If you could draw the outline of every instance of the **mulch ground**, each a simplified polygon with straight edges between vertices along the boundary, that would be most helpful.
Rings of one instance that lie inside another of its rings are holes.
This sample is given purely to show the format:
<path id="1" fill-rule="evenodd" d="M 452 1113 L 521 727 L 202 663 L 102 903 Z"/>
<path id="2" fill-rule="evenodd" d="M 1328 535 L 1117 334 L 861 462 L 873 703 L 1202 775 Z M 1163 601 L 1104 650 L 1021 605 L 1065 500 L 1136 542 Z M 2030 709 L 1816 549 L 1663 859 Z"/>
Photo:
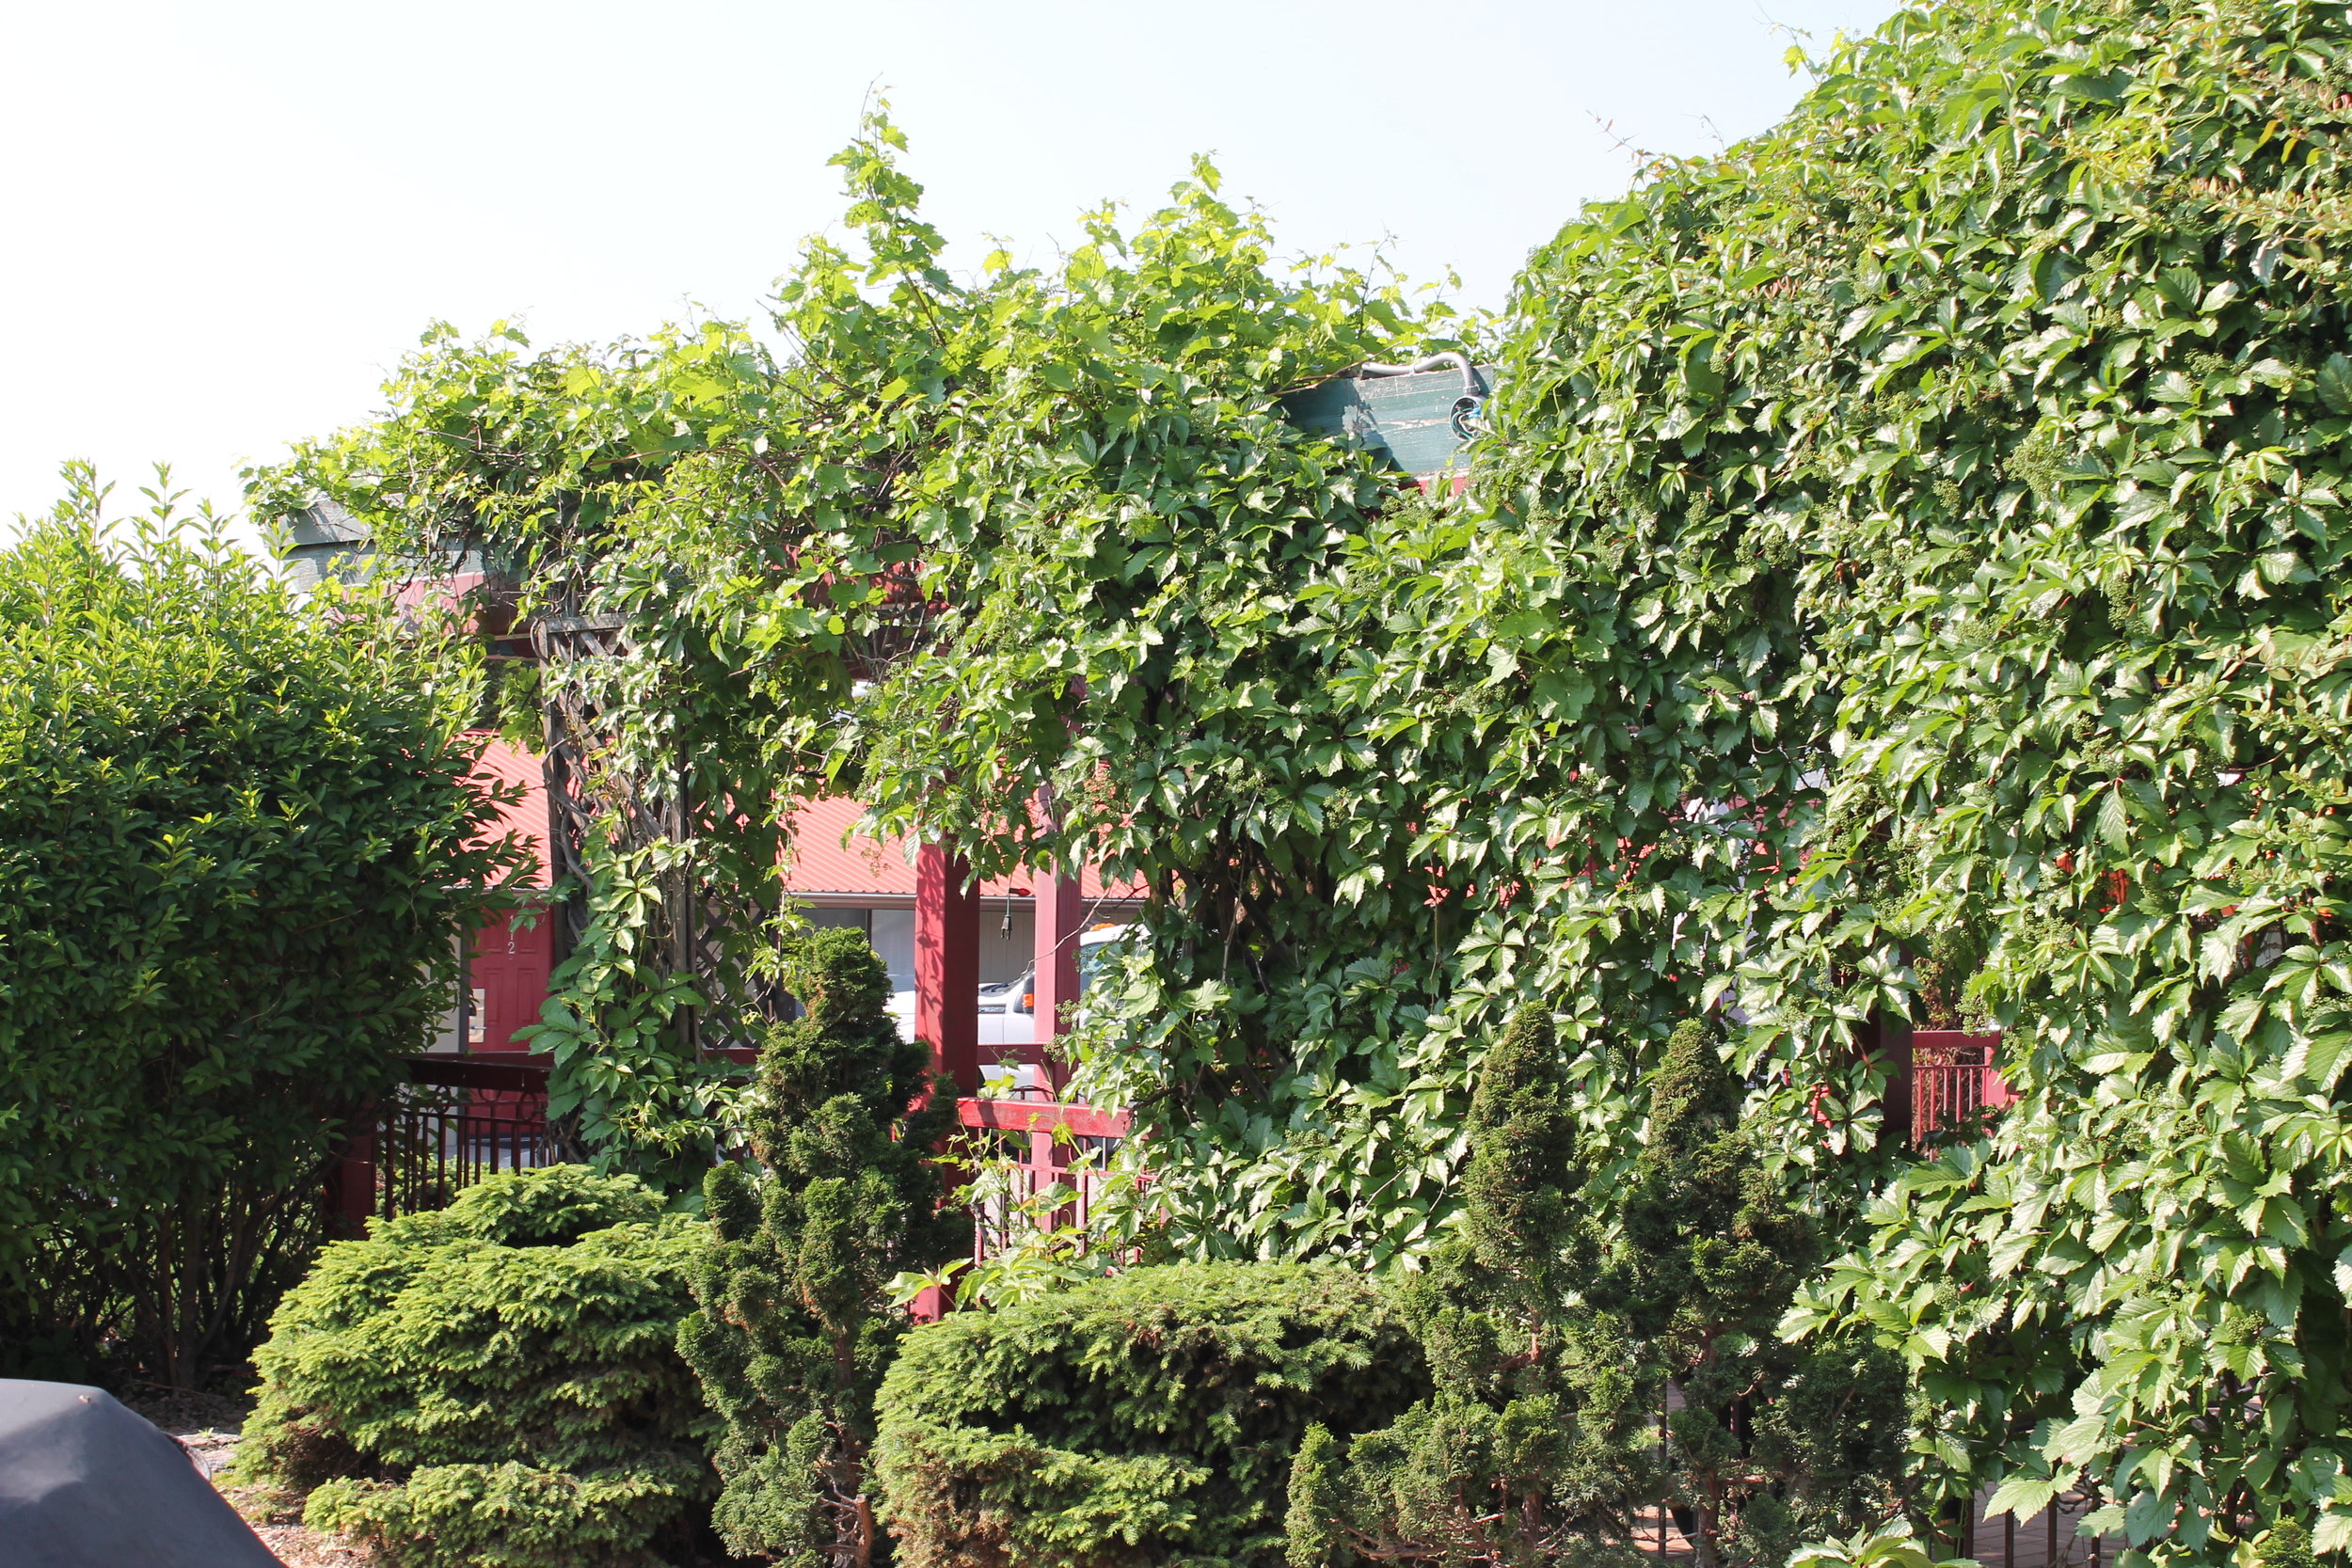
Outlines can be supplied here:
<path id="1" fill-rule="evenodd" d="M 230 1485 L 226 1473 L 235 1454 L 242 1424 L 251 1402 L 216 1394 L 143 1388 L 125 1396 L 122 1402 L 174 1438 L 287 1568 L 369 1568 L 371 1554 L 339 1538 L 310 1529 L 301 1525 L 299 1505 L 263 1489 Z"/>

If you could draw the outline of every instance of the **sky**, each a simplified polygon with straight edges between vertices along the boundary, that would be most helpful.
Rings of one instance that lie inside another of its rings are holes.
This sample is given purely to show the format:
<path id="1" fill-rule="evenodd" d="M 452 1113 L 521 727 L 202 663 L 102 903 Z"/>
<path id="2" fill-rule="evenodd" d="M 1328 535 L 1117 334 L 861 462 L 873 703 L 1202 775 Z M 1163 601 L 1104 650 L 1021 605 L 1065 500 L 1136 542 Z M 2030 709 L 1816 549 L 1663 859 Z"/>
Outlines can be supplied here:
<path id="1" fill-rule="evenodd" d="M 234 509 L 241 467 L 372 415 L 381 380 L 437 319 L 470 333 L 516 319 L 537 342 L 608 341 L 696 313 L 750 320 L 803 236 L 835 227 L 843 203 L 828 157 L 850 137 L 868 92 L 887 94 L 955 266 L 974 269 L 998 235 L 1019 260 L 1046 261 L 1077 235 L 1076 214 L 1105 199 L 1149 206 L 1205 151 L 1223 170 L 1226 195 L 1263 205 L 1286 252 L 1379 244 L 1416 279 L 1459 274 L 1458 304 L 1498 307 L 1519 262 L 1585 202 L 1624 191 L 1643 153 L 1705 153 L 1770 126 L 1804 87 L 1783 61 L 1796 30 L 1821 55 L 1838 31 L 1867 32 L 1895 9 L 1894 0 L 1456 0 L 1444 4 L 1199 0 L 1180 8 L 1094 0 L 680 0 L 626 6 L 598 0 L 79 0 L 72 5 L 0 5 L 0 535 L 55 501 L 61 461 L 87 457 L 130 499 L 167 461 L 175 486 Z"/>

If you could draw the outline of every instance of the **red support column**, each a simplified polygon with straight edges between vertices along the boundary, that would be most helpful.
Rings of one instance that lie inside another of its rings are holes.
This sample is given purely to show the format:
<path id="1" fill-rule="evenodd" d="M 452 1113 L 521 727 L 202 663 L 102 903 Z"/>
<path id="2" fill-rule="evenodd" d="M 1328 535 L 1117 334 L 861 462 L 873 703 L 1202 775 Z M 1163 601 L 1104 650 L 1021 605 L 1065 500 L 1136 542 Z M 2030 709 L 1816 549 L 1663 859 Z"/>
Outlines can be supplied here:
<path id="1" fill-rule="evenodd" d="M 367 1236 L 378 1205 L 376 1150 L 377 1138 L 373 1123 L 373 1107 L 362 1114 L 367 1131 L 351 1132 L 332 1159 L 326 1176 L 326 1218 L 329 1239 L 360 1239 Z"/>
<path id="2" fill-rule="evenodd" d="M 1057 1099 L 1069 1067 L 1053 1056 L 1053 1041 L 1069 1028 L 1068 1009 L 1079 995 L 1078 938 L 1083 911 L 1078 879 L 1041 870 L 1033 874 L 1035 913 L 1034 956 L 1035 970 L 1032 1040 L 1037 1046 L 1041 1077 L 1051 1085 Z"/>
<path id="3" fill-rule="evenodd" d="M 934 1069 L 951 1077 L 961 1096 L 977 1095 L 980 1084 L 977 1036 L 979 897 L 964 859 L 948 844 L 926 843 L 917 850 L 915 946 L 916 1035 L 931 1047 Z"/>
<path id="4" fill-rule="evenodd" d="M 917 849 L 915 941 L 916 1037 L 931 1047 L 933 1070 L 952 1078 L 960 1096 L 977 1096 L 980 1083 L 977 1035 L 979 896 L 965 860 L 947 843 L 925 843 Z M 945 1292 L 934 1287 L 920 1293 L 912 1307 L 917 1322 L 936 1321 L 948 1307 Z"/>

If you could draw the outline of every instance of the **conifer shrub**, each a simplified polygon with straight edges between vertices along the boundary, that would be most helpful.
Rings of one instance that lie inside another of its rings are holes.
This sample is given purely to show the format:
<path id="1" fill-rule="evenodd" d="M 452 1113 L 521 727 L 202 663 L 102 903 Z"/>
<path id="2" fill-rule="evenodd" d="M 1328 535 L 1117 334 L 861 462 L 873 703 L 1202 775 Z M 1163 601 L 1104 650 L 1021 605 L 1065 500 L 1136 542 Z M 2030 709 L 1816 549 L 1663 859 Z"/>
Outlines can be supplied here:
<path id="1" fill-rule="evenodd" d="M 1725 1065 L 1717 1031 L 1697 1017 L 1677 1026 L 1650 1085 L 1646 1141 L 1620 1194 L 1597 1211 L 1614 1226 L 1578 1284 L 1583 1299 L 1625 1326 L 1644 1386 L 1678 1393 L 1680 1406 L 1669 1418 L 1664 1497 L 1705 1568 L 1719 1562 L 1778 1564 L 1803 1541 L 1851 1529 L 1894 1513 L 1906 1438 L 1906 1384 L 1899 1358 L 1866 1339 L 1830 1334 L 1791 1345 L 1779 1338 L 1782 1316 L 1826 1261 L 1819 1216 L 1795 1197 L 1740 1122 L 1745 1087 Z"/>
<path id="2" fill-rule="evenodd" d="M 1167 1564 L 1227 1568 L 1281 1560 L 1283 1489 L 1293 1452 L 1310 1428 L 1349 1435 L 1391 1421 L 1429 1388 L 1419 1352 L 1384 1290 L 1368 1276 L 1333 1265 L 1197 1263 L 1147 1267 L 987 1313 L 957 1314 L 915 1331 L 882 1384 L 875 1463 L 903 1568 L 1120 1568 Z"/>
<path id="3" fill-rule="evenodd" d="M 1391 1425 L 1348 1440 L 1318 1428 L 1308 1432 L 1292 1468 L 1287 1522 L 1293 1568 L 1377 1560 L 1450 1564 L 1634 1560 L 1637 1518 L 1645 1507 L 1665 1505 L 1703 1565 L 1782 1562 L 1800 1540 L 1887 1516 L 1905 1434 L 1902 1370 L 1891 1355 L 1838 1338 L 1784 1346 L 1774 1324 L 1820 1255 L 1818 1242 L 1738 1126 L 1742 1095 L 1704 1020 L 1681 1024 L 1651 1081 L 1647 1141 L 1623 1172 L 1583 1148 L 1549 1013 L 1532 1006 L 1521 1011 L 1486 1060 L 1470 1113 L 1463 1220 L 1402 1297 L 1404 1315 L 1426 1354 L 1436 1391 Z"/>
<path id="4" fill-rule="evenodd" d="M 910 1108 L 926 1086 L 927 1047 L 901 1039 L 887 1011 L 888 974 L 863 933 L 846 928 L 806 932 L 786 951 L 785 978 L 806 1016 L 773 1029 L 763 1047 L 749 1132 L 762 1172 L 730 1164 L 710 1173 L 705 1194 L 715 1238 L 693 1272 L 696 1310 L 683 1324 L 678 1341 L 725 1426 L 714 1458 L 725 1481 L 715 1520 L 729 1548 L 811 1568 L 819 1562 L 873 1562 L 882 1551 L 866 1482 L 875 1390 L 911 1319 L 891 1302 L 891 1282 L 899 1273 L 928 1271 L 970 1246 L 970 1220 L 940 1206 L 945 1182 L 930 1159 L 952 1115 L 952 1088 L 937 1085 L 928 1105 Z"/>
<path id="5" fill-rule="evenodd" d="M 255 1360 L 262 1381 L 240 1461 L 242 1479 L 307 1497 L 305 1522 L 359 1539 L 393 1568 L 627 1568 L 698 1560 L 707 1502 L 718 1487 L 703 1446 L 715 1425 L 675 1346 L 699 1227 L 633 1179 L 556 1166 L 492 1177 L 462 1193 L 447 1210 L 392 1219 L 370 1238 L 329 1245 L 313 1273 L 286 1297 Z"/>

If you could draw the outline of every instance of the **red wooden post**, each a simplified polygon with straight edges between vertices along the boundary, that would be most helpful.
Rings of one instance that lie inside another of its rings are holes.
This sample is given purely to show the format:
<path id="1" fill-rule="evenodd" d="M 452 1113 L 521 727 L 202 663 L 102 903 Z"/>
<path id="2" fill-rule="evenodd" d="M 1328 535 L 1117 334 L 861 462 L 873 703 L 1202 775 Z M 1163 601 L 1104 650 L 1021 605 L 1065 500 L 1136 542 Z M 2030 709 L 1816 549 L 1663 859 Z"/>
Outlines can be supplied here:
<path id="1" fill-rule="evenodd" d="M 377 1197 L 376 1135 L 371 1123 L 369 1131 L 357 1132 L 348 1138 L 329 1164 L 326 1185 L 326 1219 L 330 1239 L 364 1239 L 375 1212 Z M 373 1117 L 373 1110 L 361 1114 Z"/>
<path id="2" fill-rule="evenodd" d="M 980 1084 L 977 1036 L 979 897 L 966 861 L 949 844 L 925 843 L 917 851 L 915 942 L 916 1035 L 930 1045 L 934 1070 L 949 1075 L 961 1095 L 977 1095 Z"/>
<path id="3" fill-rule="evenodd" d="M 976 1096 L 979 1086 L 977 1016 L 979 896 L 964 859 L 947 843 L 924 843 L 917 849 L 915 941 L 916 1037 L 931 1047 L 933 1070 L 952 1078 L 960 1096 Z M 949 1307 L 944 1291 L 933 1287 L 921 1292 L 912 1306 L 917 1322 L 936 1321 Z"/>
<path id="4" fill-rule="evenodd" d="M 1053 1057 L 1053 1041 L 1069 1028 L 1068 1009 L 1077 1000 L 1079 989 L 1078 941 L 1083 908 L 1078 879 L 1041 870 L 1033 875 L 1035 913 L 1034 958 L 1035 968 L 1032 1038 L 1039 1049 L 1041 1074 L 1057 1100 L 1067 1077 L 1068 1066 Z"/>

